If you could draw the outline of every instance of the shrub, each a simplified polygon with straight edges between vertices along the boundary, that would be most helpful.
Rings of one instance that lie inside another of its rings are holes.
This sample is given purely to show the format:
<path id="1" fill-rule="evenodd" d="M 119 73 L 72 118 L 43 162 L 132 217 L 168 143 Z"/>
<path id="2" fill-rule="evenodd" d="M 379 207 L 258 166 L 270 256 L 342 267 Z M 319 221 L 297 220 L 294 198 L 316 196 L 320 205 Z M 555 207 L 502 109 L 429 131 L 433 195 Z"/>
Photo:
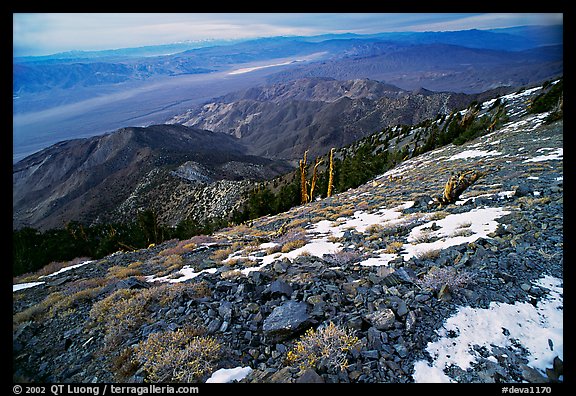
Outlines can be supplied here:
<path id="1" fill-rule="evenodd" d="M 403 243 L 399 241 L 394 241 L 389 244 L 388 245 L 384 251 L 385 253 L 390 254 L 394 254 L 399 252 L 403 247 Z"/>
<path id="2" fill-rule="evenodd" d="M 281 245 L 281 249 L 280 250 L 282 253 L 286 253 L 304 246 L 308 243 L 309 237 L 305 230 L 301 228 L 296 228 L 288 231 L 284 234 L 277 238 L 275 242 Z"/>
<path id="3" fill-rule="evenodd" d="M 93 282 L 86 282 L 85 285 L 94 285 L 94 287 L 89 287 L 79 290 L 77 285 L 71 285 L 62 292 L 55 292 L 48 295 L 44 300 L 21 311 L 13 315 L 13 325 L 16 326 L 21 323 L 28 321 L 38 321 L 53 318 L 59 316 L 65 316 L 73 312 L 74 308 L 84 301 L 89 301 L 97 297 L 102 288 L 99 281 Z"/>
<path id="4" fill-rule="evenodd" d="M 275 253 L 279 253 L 281 251 L 282 247 L 281 245 L 274 245 L 266 249 L 266 255 L 271 255 Z"/>
<path id="5" fill-rule="evenodd" d="M 316 330 L 312 329 L 308 329 L 287 355 L 287 363 L 291 365 L 296 365 L 301 369 L 325 367 L 329 370 L 343 370 L 348 366 L 348 362 L 347 358 L 350 351 L 361 346 L 359 339 L 348 331 L 337 326 L 330 322 L 327 326 Z"/>
<path id="6" fill-rule="evenodd" d="M 159 306 L 169 306 L 174 300 L 190 299 L 204 296 L 211 292 L 201 283 L 178 283 L 174 284 L 166 284 L 142 290 L 128 290 L 124 289 L 118 290 L 107 297 L 95 303 L 90 312 L 92 324 L 104 330 L 104 351 L 110 350 L 120 345 L 143 326 L 151 320 L 148 313 L 150 307 Z"/>
<path id="7" fill-rule="evenodd" d="M 111 363 L 111 367 L 115 377 L 119 382 L 126 382 L 138 369 L 138 362 L 134 358 L 133 352 L 134 352 L 132 347 L 128 347 L 122 351 L 119 355 L 114 358 Z"/>
<path id="8" fill-rule="evenodd" d="M 467 272 L 459 272 L 455 269 L 451 267 L 447 267 L 441 268 L 433 266 L 423 278 L 417 282 L 424 288 L 430 289 L 436 292 L 440 291 L 444 287 L 448 287 L 448 289 L 453 290 L 466 284 L 472 279 L 472 275 Z"/>
<path id="9" fill-rule="evenodd" d="M 17 325 L 23 322 L 34 320 L 34 321 L 38 321 L 46 318 L 49 314 L 53 315 L 56 310 L 52 310 L 52 307 L 59 305 L 60 301 L 64 299 L 65 295 L 61 292 L 55 292 L 50 294 L 42 301 L 25 309 L 24 310 L 13 315 L 13 325 Z"/>
<path id="10" fill-rule="evenodd" d="M 162 264 L 168 271 L 172 271 L 181 269 L 184 265 L 184 262 L 183 257 L 177 254 L 173 254 L 168 256 L 167 256 L 162 263 Z"/>
<path id="11" fill-rule="evenodd" d="M 140 363 L 147 376 L 147 381 L 154 382 L 199 382 L 204 375 L 213 370 L 222 353 L 222 346 L 215 338 L 206 336 L 199 336 L 195 330 L 190 328 L 167 331 L 152 334 L 145 340 L 140 342 L 134 349 L 135 360 Z"/>
<path id="12" fill-rule="evenodd" d="M 307 240 L 301 239 L 297 240 L 293 241 L 287 242 L 282 246 L 281 251 L 283 253 L 287 253 L 291 251 L 302 247 L 306 245 L 307 244 Z"/>
<path id="13" fill-rule="evenodd" d="M 108 275 L 111 277 L 119 279 L 124 279 L 133 276 L 137 276 L 141 275 L 141 271 L 137 269 L 120 266 L 113 266 L 108 269 Z"/>
<path id="14" fill-rule="evenodd" d="M 373 225 L 369 225 L 366 229 L 366 233 L 371 234 L 379 234 L 383 232 L 384 226 L 381 224 L 371 224 Z"/>
<path id="15" fill-rule="evenodd" d="M 211 257 L 211 258 L 216 261 L 222 261 L 228 258 L 233 252 L 234 251 L 230 248 L 227 248 L 223 249 L 215 250 Z"/>
<path id="16" fill-rule="evenodd" d="M 429 250 L 425 250 L 420 252 L 416 254 L 416 257 L 421 260 L 434 260 L 439 257 L 441 250 L 442 249 L 433 249 Z"/>
<path id="17" fill-rule="evenodd" d="M 196 248 L 196 245 L 192 243 L 184 244 L 181 242 L 175 246 L 168 248 L 165 249 L 158 253 L 159 256 L 171 256 L 175 254 L 182 254 L 190 252 Z"/>
<path id="18" fill-rule="evenodd" d="M 143 291 L 133 290 L 121 289 L 94 304 L 89 314 L 93 324 L 101 327 L 104 331 L 104 338 L 105 350 L 111 350 L 119 345 L 134 332 L 138 330 L 141 325 L 145 323 L 147 318 L 145 311 L 146 300 L 142 297 Z"/>

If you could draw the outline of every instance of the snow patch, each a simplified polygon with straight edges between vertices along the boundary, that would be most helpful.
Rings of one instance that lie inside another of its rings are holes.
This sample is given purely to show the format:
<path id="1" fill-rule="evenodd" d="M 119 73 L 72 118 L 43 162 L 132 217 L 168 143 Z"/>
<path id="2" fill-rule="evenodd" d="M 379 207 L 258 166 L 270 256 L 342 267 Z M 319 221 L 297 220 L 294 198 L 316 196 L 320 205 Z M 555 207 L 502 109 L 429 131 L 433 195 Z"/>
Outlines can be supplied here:
<path id="1" fill-rule="evenodd" d="M 443 369 L 456 365 L 465 371 L 478 361 L 479 355 L 472 347 L 476 346 L 483 347 L 490 352 L 495 345 L 512 350 L 518 349 L 518 342 L 529 352 L 528 365 L 545 374 L 545 369 L 551 367 L 556 356 L 563 360 L 563 288 L 561 279 L 547 275 L 534 282 L 535 285 L 548 290 L 550 294 L 535 306 L 527 302 L 518 302 L 511 304 L 492 302 L 488 309 L 465 307 L 460 307 L 457 313 L 446 321 L 442 328 L 437 331 L 440 338 L 436 341 L 428 343 L 426 350 L 432 358 L 432 365 L 424 361 L 415 362 L 413 379 L 417 382 L 448 382 L 452 381 L 444 374 Z"/>
<path id="2" fill-rule="evenodd" d="M 496 230 L 498 224 L 495 220 L 511 212 L 498 207 L 494 208 L 490 207 L 475 209 L 468 212 L 448 215 L 444 219 L 432 221 L 416 227 L 412 229 L 407 239 L 408 243 L 403 245 L 404 253 L 404 260 L 407 261 L 411 258 L 432 251 L 445 249 L 449 247 L 472 242 L 482 237 L 489 238 L 488 235 Z M 457 235 L 461 231 L 465 231 L 471 235 Z M 425 242 L 417 243 L 422 240 L 433 240 L 430 242 Z M 432 228 L 437 226 L 436 231 Z"/>
<path id="3" fill-rule="evenodd" d="M 475 150 L 466 150 L 457 154 L 454 155 L 449 158 L 448 158 L 443 161 L 450 161 L 460 159 L 464 159 L 480 157 L 495 156 L 500 155 L 503 153 L 496 151 L 487 151 L 479 150 L 473 149 Z"/>
<path id="4" fill-rule="evenodd" d="M 13 292 L 37 286 L 46 283 L 44 282 L 30 282 L 28 283 L 14 284 L 13 287 Z"/>
<path id="5" fill-rule="evenodd" d="M 252 372 L 252 368 L 248 367 L 235 367 L 237 368 L 225 369 L 220 369 L 214 372 L 211 377 L 206 380 L 206 383 L 227 383 L 235 381 L 239 381 L 244 378 Z"/>
<path id="6" fill-rule="evenodd" d="M 563 148 L 547 148 L 545 149 L 551 151 L 551 153 L 547 155 L 543 155 L 534 157 L 523 161 L 524 163 L 533 162 L 539 162 L 551 160 L 563 160 Z M 542 150 L 544 149 L 539 149 Z"/>
<path id="7" fill-rule="evenodd" d="M 174 278 L 174 275 L 171 274 L 163 277 L 158 277 L 158 278 L 153 275 L 147 276 L 146 277 L 147 282 L 153 282 L 157 281 L 161 282 L 178 283 L 183 282 L 196 277 L 204 273 L 215 273 L 217 270 L 217 268 L 211 268 L 202 270 L 198 272 L 194 271 L 194 269 L 189 266 L 185 266 L 175 274 L 181 274 L 181 276 L 177 278 Z"/>
<path id="8" fill-rule="evenodd" d="M 365 266 L 379 266 L 388 265 L 389 262 L 395 259 L 399 255 L 395 254 L 385 253 L 381 253 L 378 257 L 374 257 L 366 259 L 359 263 L 360 265 Z"/>

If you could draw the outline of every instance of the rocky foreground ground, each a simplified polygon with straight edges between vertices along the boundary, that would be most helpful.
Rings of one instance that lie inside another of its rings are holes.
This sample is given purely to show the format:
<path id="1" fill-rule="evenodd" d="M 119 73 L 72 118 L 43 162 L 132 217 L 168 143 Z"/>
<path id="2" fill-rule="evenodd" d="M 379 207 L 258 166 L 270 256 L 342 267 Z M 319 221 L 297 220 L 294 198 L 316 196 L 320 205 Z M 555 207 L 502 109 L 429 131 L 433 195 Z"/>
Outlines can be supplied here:
<path id="1" fill-rule="evenodd" d="M 499 130 L 460 146 L 448 146 L 408 160 L 359 188 L 207 236 L 168 242 L 138 251 L 120 252 L 96 261 L 77 261 L 78 267 L 52 275 L 21 280 L 39 284 L 13 292 L 13 381 L 78 382 L 207 381 L 217 369 L 243 368 L 239 382 L 463 382 L 542 383 L 563 381 L 562 296 L 563 254 L 563 120 L 545 124 L 543 115 L 519 114 Z M 480 170 L 489 172 L 466 190 L 457 203 L 440 207 L 433 199 L 442 192 L 450 174 L 466 170 Z M 467 314 L 472 330 L 453 321 Z"/>

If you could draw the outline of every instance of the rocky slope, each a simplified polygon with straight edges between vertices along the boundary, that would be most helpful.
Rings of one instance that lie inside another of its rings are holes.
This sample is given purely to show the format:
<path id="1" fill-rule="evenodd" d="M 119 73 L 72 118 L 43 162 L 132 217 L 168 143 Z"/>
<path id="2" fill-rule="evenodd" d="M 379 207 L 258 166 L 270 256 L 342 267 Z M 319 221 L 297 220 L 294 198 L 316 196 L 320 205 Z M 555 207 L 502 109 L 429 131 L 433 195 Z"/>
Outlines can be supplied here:
<path id="1" fill-rule="evenodd" d="M 206 187 L 217 181 L 260 180 L 286 172 L 290 167 L 284 163 L 246 155 L 244 147 L 233 137 L 178 125 L 157 125 L 144 128 L 124 128 L 113 133 L 92 138 L 67 141 L 54 145 L 15 164 L 13 168 L 13 223 L 15 229 L 27 226 L 43 229 L 62 227 L 69 221 L 78 221 L 88 224 L 100 221 L 125 221 L 133 218 L 138 210 L 166 204 L 170 201 L 169 197 L 174 191 L 166 190 L 166 185 L 180 185 L 179 193 L 191 198 L 179 202 L 180 210 L 172 212 L 163 211 L 164 220 L 173 223 L 183 220 L 182 216 L 194 210 L 193 194 L 211 197 L 214 186 L 205 191 Z M 210 199 L 203 204 L 216 207 L 221 204 Z"/>
<path id="2" fill-rule="evenodd" d="M 171 241 L 142 250 L 117 253 L 96 261 L 85 261 L 48 276 L 19 279 L 13 293 L 13 377 L 15 381 L 66 382 L 214 381 L 217 370 L 230 368 L 240 382 L 448 382 L 547 383 L 563 381 L 563 120 L 544 124 L 545 114 L 528 115 L 523 108 L 510 107 L 510 121 L 497 130 L 460 146 L 449 145 L 415 157 L 358 188 L 243 225 L 183 241 Z M 439 207 L 433 198 L 441 194 L 451 173 L 476 169 L 488 173 L 468 188 L 456 203 Z M 518 95 L 516 103 L 522 105 L 528 95 Z"/>

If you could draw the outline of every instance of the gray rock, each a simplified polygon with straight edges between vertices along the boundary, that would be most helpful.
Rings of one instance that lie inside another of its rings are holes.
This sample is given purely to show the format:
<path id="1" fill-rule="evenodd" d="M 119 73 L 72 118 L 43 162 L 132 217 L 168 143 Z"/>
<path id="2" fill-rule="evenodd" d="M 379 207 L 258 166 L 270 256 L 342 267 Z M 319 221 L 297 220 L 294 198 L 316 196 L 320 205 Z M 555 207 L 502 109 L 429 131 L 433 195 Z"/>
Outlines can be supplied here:
<path id="1" fill-rule="evenodd" d="M 293 382 L 292 372 L 293 370 L 292 368 L 288 366 L 281 369 L 270 376 L 270 382 L 275 383 L 289 383 Z"/>
<path id="2" fill-rule="evenodd" d="M 99 294 L 102 295 L 108 295 L 117 290 L 124 289 L 143 289 L 151 287 L 147 282 L 142 281 L 134 277 L 131 277 L 126 279 L 120 280 L 118 282 L 112 283 L 102 288 Z"/>
<path id="3" fill-rule="evenodd" d="M 293 291 L 293 289 L 287 282 L 278 279 L 274 281 L 269 285 L 269 289 L 267 291 L 271 296 L 275 297 L 284 295 L 288 297 L 290 297 Z"/>
<path id="4" fill-rule="evenodd" d="M 433 199 L 431 196 L 427 195 L 422 195 L 415 198 L 413 208 L 424 208 L 424 209 L 428 208 L 429 204 Z M 429 205 L 433 205 L 433 201 L 432 203 Z"/>
<path id="5" fill-rule="evenodd" d="M 413 311 L 409 311 L 406 318 L 406 329 L 408 332 L 412 332 L 415 328 L 416 323 L 417 321 L 417 317 L 415 312 Z"/>
<path id="6" fill-rule="evenodd" d="M 401 317 L 405 316 L 408 312 L 408 310 L 406 302 L 399 297 L 395 296 L 389 296 L 388 298 L 392 304 L 392 308 L 396 313 L 399 317 Z"/>
<path id="7" fill-rule="evenodd" d="M 519 197 L 530 195 L 532 194 L 533 190 L 533 188 L 527 184 L 525 183 L 520 183 L 515 191 L 514 196 Z"/>
<path id="8" fill-rule="evenodd" d="M 379 358 L 379 354 L 377 350 L 364 350 L 360 352 L 362 353 L 361 354 L 364 358 L 372 360 L 376 360 Z"/>
<path id="9" fill-rule="evenodd" d="M 246 309 L 249 313 L 257 313 L 260 309 L 259 305 L 253 302 L 251 302 L 247 304 Z"/>
<path id="10" fill-rule="evenodd" d="M 370 349 L 380 350 L 382 347 L 382 340 L 381 335 L 386 333 L 384 333 L 374 327 L 370 327 L 367 332 L 367 348 Z"/>
<path id="11" fill-rule="evenodd" d="M 387 330 L 393 327 L 395 320 L 395 316 L 394 312 L 390 309 L 386 308 L 372 313 L 364 316 L 364 319 L 371 324 L 378 330 Z"/>
<path id="12" fill-rule="evenodd" d="M 307 311 L 307 304 L 302 302 L 298 302 L 290 300 L 275 308 L 271 313 L 264 321 L 263 326 L 263 330 L 266 336 L 275 339 L 283 339 L 300 330 L 310 323 L 311 319 Z"/>
<path id="13" fill-rule="evenodd" d="M 223 301 L 225 302 L 221 302 L 219 307 L 218 308 L 218 313 L 224 320 L 229 322 L 231 320 L 232 316 L 232 304 L 227 301 Z"/>
<path id="14" fill-rule="evenodd" d="M 523 363 L 520 365 L 521 373 L 522 375 L 525 380 L 531 383 L 545 383 L 550 381 L 541 373 L 537 370 Z"/>
<path id="15" fill-rule="evenodd" d="M 309 369 L 304 370 L 299 376 L 296 381 L 296 383 L 323 383 L 325 382 L 323 378 L 314 370 L 309 368 Z"/>
<path id="16" fill-rule="evenodd" d="M 217 319 L 212 319 L 209 323 L 207 327 L 207 333 L 210 334 L 211 334 L 217 331 L 220 327 L 222 322 L 219 319 L 215 318 Z"/>

